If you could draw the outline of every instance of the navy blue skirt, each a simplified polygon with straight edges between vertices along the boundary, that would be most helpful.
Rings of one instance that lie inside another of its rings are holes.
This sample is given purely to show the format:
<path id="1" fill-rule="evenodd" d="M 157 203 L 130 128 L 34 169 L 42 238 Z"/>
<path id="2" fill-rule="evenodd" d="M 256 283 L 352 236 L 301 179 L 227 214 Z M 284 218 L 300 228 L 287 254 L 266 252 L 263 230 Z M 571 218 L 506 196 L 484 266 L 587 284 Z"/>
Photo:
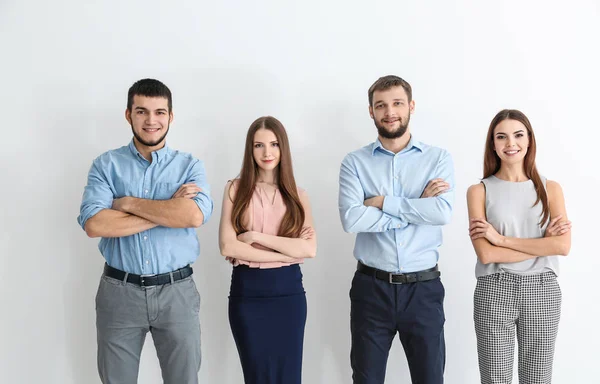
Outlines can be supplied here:
<path id="1" fill-rule="evenodd" d="M 299 265 L 268 269 L 251 268 L 242 265 L 233 268 L 229 304 L 229 322 L 238 351 L 246 384 L 301 384 L 301 376 L 304 332 L 307 313 L 306 298 L 302 283 L 302 275 Z"/>

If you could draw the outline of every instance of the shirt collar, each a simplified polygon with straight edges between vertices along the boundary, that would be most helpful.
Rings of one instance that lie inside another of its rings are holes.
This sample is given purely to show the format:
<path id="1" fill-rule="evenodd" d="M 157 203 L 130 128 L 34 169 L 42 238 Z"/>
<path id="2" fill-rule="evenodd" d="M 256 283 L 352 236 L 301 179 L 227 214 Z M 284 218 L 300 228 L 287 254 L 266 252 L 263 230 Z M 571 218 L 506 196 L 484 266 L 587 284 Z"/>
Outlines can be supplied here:
<path id="1" fill-rule="evenodd" d="M 413 135 L 411 135 L 411 137 L 407 145 L 400 153 L 406 152 L 412 149 L 413 147 L 417 149 L 422 152 L 423 150 L 423 144 L 419 141 L 415 139 Z M 388 152 L 382 145 L 378 137 L 374 143 L 373 142 L 372 149 L 372 155 L 374 155 L 376 150 L 379 148 L 383 151 Z"/>
<path id="2" fill-rule="evenodd" d="M 170 150 L 166 143 L 165 143 L 164 147 L 156 151 L 153 151 L 152 154 L 153 161 L 155 160 L 159 162 L 165 158 L 166 156 L 170 151 Z M 145 156 L 141 155 L 135 146 L 133 138 L 129 144 L 129 147 L 133 155 L 137 157 L 146 161 L 148 161 L 143 157 Z"/>

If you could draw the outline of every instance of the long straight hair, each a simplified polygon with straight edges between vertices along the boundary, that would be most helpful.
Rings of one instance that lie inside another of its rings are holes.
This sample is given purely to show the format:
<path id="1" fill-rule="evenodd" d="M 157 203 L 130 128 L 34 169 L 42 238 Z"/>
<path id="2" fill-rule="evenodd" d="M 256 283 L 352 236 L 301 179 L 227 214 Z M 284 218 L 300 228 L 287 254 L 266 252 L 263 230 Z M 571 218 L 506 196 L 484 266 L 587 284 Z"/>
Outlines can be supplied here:
<path id="1" fill-rule="evenodd" d="M 499 170 L 501 165 L 501 161 L 494 149 L 494 130 L 499 123 L 505 120 L 515 120 L 521 122 L 526 128 L 528 132 L 529 142 L 529 147 L 524 159 L 524 174 L 533 181 L 537 196 L 534 206 L 541 202 L 542 206 L 542 211 L 540 225 L 541 227 L 549 220 L 549 206 L 547 193 L 537 169 L 535 161 L 536 151 L 536 140 L 532 126 L 528 118 L 521 111 L 512 109 L 504 109 L 496 114 L 490 124 L 487 136 L 484 157 L 484 162 L 483 179 L 496 174 Z"/>
<path id="2" fill-rule="evenodd" d="M 290 148 L 287 133 L 281 122 L 272 116 L 265 116 L 257 119 L 251 124 L 247 133 L 242 167 L 240 173 L 233 204 L 231 220 L 236 233 L 240 234 L 248 230 L 243 223 L 243 217 L 250 203 L 258 177 L 259 168 L 253 156 L 254 138 L 256 132 L 260 129 L 266 129 L 272 131 L 275 135 L 279 144 L 280 154 L 280 161 L 276 169 L 276 180 L 283 200 L 287 208 L 281 223 L 278 235 L 280 236 L 296 238 L 300 236 L 305 219 L 305 212 L 300 200 L 293 172 Z"/>

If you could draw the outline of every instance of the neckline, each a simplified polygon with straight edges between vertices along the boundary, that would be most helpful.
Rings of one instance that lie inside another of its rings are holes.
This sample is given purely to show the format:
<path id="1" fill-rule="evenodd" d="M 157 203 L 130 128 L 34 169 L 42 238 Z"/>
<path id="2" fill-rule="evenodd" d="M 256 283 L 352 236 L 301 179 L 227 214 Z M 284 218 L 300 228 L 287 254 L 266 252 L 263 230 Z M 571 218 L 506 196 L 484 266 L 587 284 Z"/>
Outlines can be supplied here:
<path id="1" fill-rule="evenodd" d="M 523 181 L 510 181 L 503 179 L 500 178 L 495 175 L 490 176 L 498 180 L 506 183 L 517 184 L 525 184 L 531 182 L 533 181 L 530 179 Z"/>

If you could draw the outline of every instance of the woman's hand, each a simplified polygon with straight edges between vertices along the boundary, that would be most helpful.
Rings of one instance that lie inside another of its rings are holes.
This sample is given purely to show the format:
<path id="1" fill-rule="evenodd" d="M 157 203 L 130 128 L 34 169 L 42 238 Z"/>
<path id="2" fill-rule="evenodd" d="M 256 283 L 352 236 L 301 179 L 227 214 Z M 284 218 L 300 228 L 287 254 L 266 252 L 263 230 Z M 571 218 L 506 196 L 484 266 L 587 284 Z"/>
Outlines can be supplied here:
<path id="1" fill-rule="evenodd" d="M 496 246 L 501 246 L 504 240 L 504 236 L 500 235 L 492 225 L 488 223 L 485 219 L 475 218 L 470 221 L 469 233 L 472 240 L 483 238 L 487 239 L 490 243 Z"/>
<path id="2" fill-rule="evenodd" d="M 251 245 L 256 242 L 255 240 L 255 236 L 256 232 L 254 231 L 248 231 L 243 233 L 242 233 L 237 236 L 237 239 L 240 241 Z"/>
<path id="3" fill-rule="evenodd" d="M 561 220 L 563 215 L 559 215 L 552 219 L 548 225 L 546 229 L 544 237 L 560 236 L 570 231 L 572 225 L 570 220 Z"/>

